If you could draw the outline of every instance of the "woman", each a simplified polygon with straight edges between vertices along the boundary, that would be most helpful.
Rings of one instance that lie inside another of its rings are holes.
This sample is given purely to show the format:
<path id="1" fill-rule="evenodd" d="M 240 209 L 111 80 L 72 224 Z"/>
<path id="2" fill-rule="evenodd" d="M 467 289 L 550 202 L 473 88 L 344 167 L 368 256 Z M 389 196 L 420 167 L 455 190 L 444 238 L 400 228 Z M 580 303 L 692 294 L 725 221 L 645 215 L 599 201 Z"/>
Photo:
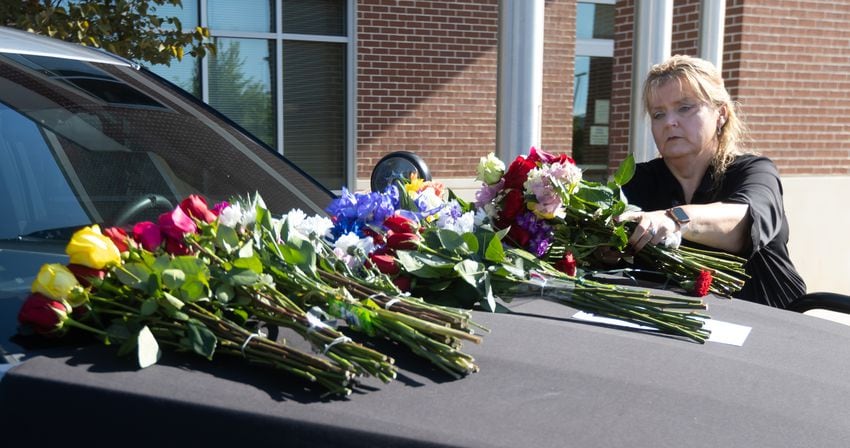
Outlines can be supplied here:
<path id="1" fill-rule="evenodd" d="M 621 219 L 637 222 L 628 242 L 637 252 L 648 244 L 677 244 L 681 239 L 686 245 L 705 246 L 742 256 L 748 259 L 745 268 L 750 278 L 738 294 L 738 298 L 784 308 L 793 300 L 805 293 L 805 284 L 790 259 L 787 247 L 789 231 L 782 200 L 782 188 L 778 171 L 770 159 L 743 151 L 741 142 L 745 129 L 718 70 L 709 62 L 698 58 L 677 55 L 651 69 L 643 89 L 646 110 L 650 114 L 652 134 L 661 157 L 638 165 L 634 177 L 623 189 L 630 203 L 645 211 L 620 215 Z"/>

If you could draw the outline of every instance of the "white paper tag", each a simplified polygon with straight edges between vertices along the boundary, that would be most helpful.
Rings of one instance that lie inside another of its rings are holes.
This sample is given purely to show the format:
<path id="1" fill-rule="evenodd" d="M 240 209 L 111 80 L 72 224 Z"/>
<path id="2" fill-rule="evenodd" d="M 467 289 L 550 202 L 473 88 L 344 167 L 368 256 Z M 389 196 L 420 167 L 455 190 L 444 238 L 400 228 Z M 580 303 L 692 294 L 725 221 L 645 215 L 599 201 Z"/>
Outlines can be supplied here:
<path id="1" fill-rule="evenodd" d="M 705 319 L 704 328 L 712 332 L 706 341 L 738 346 L 742 346 L 746 340 L 752 328 L 752 327 L 711 319 Z M 656 330 L 655 328 L 641 325 L 612 318 L 600 317 L 590 313 L 579 311 L 572 318 L 584 321 L 600 323 L 630 328 L 649 330 Z"/>

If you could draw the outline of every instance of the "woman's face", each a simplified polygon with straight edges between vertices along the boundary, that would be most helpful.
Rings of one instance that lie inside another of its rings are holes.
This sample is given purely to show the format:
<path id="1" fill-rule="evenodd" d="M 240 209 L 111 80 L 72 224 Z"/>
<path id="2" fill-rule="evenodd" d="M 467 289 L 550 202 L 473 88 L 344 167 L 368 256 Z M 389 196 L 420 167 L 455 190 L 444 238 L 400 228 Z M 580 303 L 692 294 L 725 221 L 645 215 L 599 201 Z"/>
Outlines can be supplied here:
<path id="1" fill-rule="evenodd" d="M 700 101 L 691 89 L 685 84 L 672 80 L 658 87 L 650 98 L 649 109 L 653 138 L 663 158 L 671 159 L 682 157 L 697 157 L 709 160 L 717 149 L 716 131 L 724 119 L 722 111 Z"/>

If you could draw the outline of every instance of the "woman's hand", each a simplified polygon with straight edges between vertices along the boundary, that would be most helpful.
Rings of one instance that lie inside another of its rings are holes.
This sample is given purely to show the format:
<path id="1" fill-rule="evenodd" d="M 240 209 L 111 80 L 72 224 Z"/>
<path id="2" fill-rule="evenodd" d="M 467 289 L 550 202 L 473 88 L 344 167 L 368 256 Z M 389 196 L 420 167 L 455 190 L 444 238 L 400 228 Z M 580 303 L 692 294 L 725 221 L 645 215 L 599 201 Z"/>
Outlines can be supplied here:
<path id="1" fill-rule="evenodd" d="M 676 248 L 680 245 L 682 237 L 677 224 L 672 218 L 668 216 L 665 210 L 653 211 L 627 212 L 622 214 L 618 217 L 618 221 L 629 221 L 637 224 L 629 238 L 628 243 L 635 252 L 639 252 L 648 244 L 654 245 L 663 244 L 668 247 Z"/>
<path id="2" fill-rule="evenodd" d="M 629 239 L 629 244 L 636 253 L 649 244 L 663 244 L 668 247 L 677 248 L 685 236 L 689 241 L 734 254 L 741 253 L 751 246 L 749 232 L 751 224 L 749 217 L 747 204 L 714 202 L 709 204 L 690 204 L 682 206 L 690 217 L 686 230 L 682 231 L 677 223 L 668 215 L 666 210 L 630 212 L 624 213 L 618 217 L 618 221 L 631 221 L 637 224 Z"/>

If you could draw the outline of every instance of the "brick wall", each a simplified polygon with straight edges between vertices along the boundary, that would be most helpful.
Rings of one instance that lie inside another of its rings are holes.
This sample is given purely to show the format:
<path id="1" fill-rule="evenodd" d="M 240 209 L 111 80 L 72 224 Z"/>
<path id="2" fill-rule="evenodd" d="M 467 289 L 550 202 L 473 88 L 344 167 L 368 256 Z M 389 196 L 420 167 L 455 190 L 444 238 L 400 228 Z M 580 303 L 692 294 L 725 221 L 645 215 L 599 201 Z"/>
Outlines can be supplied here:
<path id="1" fill-rule="evenodd" d="M 614 51 L 612 73 L 612 87 L 610 108 L 609 145 L 609 169 L 612 173 L 629 152 L 629 132 L 631 91 L 632 85 L 632 53 L 634 34 L 634 23 L 635 11 L 634 0 L 619 0 L 615 6 Z"/>
<path id="2" fill-rule="evenodd" d="M 425 159 L 434 178 L 473 177 L 479 157 L 495 150 L 497 68 L 498 0 L 471 0 L 447 1 L 359 0 L 357 7 L 357 177 L 367 178 L 373 166 L 384 154 L 398 150 L 414 151 Z M 546 2 L 546 31 L 544 72 L 543 147 L 569 147 L 571 130 L 572 74 L 575 32 L 575 0 L 551 0 Z"/>
<path id="3" fill-rule="evenodd" d="M 775 160 L 782 174 L 850 175 L 850 119 L 846 113 L 850 108 L 850 1 L 738 0 L 743 9 L 738 95 L 750 127 L 755 148 Z"/>
<path id="4" fill-rule="evenodd" d="M 573 76 L 575 63 L 576 21 L 576 0 L 547 0 L 545 9 L 544 40 L 543 107 L 541 137 L 542 149 L 552 152 L 571 152 L 572 135 Z"/>
<path id="5" fill-rule="evenodd" d="M 744 117 L 751 130 L 750 147 L 775 160 L 783 175 L 850 175 L 850 119 L 845 115 L 850 106 L 850 2 L 819 0 L 728 0 L 725 25 L 723 72 L 728 90 L 741 105 Z M 628 152 L 629 94 L 631 87 L 631 53 L 634 24 L 634 0 L 617 2 L 617 22 L 615 42 L 614 84 L 609 168 L 613 169 Z M 671 53 L 696 54 L 698 42 L 698 0 L 679 0 L 674 3 L 673 44 Z"/>

